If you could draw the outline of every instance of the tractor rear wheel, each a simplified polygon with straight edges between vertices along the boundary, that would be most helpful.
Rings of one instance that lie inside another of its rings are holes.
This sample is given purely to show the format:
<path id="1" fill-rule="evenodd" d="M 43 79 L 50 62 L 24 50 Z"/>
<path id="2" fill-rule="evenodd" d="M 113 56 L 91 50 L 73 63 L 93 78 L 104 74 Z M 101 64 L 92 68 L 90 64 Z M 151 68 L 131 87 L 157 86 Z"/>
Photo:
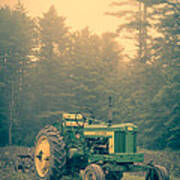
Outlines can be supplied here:
<path id="1" fill-rule="evenodd" d="M 169 180 L 169 176 L 167 171 L 166 168 L 159 165 L 154 165 L 152 169 L 150 169 L 146 175 L 146 176 L 145 180 Z"/>
<path id="2" fill-rule="evenodd" d="M 81 179 L 86 180 L 105 180 L 105 176 L 103 171 L 101 167 L 99 165 L 95 164 L 89 164 L 91 165 L 87 166 L 85 170 L 84 169 L 83 178 Z"/>
<path id="3" fill-rule="evenodd" d="M 65 144 L 62 137 L 60 135 L 59 131 L 54 126 L 50 126 L 48 125 L 39 132 L 36 138 L 35 148 L 34 157 L 35 171 L 37 179 L 51 180 L 55 180 L 61 178 L 65 169 L 66 159 L 66 155 Z"/>

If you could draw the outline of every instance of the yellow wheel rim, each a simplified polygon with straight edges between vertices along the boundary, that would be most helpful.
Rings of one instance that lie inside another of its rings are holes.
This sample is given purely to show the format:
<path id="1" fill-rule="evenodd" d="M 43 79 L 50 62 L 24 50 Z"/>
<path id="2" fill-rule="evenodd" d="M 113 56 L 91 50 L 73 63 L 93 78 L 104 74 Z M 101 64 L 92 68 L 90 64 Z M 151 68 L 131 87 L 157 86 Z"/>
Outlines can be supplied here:
<path id="1" fill-rule="evenodd" d="M 49 170 L 50 164 L 50 145 L 46 136 L 41 136 L 38 141 L 35 149 L 35 164 L 36 170 L 39 176 L 41 177 L 45 177 Z"/>
<path id="2" fill-rule="evenodd" d="M 94 173 L 90 172 L 89 171 L 85 177 L 85 180 L 96 180 L 96 177 Z"/>

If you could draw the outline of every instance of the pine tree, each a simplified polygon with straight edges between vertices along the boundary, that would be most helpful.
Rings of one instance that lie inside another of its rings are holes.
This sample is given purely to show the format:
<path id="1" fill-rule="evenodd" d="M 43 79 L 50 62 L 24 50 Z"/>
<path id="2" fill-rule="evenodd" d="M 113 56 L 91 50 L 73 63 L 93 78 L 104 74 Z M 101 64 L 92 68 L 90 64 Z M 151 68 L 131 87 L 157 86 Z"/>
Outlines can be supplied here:
<path id="1" fill-rule="evenodd" d="M 1 16 L 0 21 L 1 27 L 0 36 L 1 42 L 2 42 L 0 46 L 1 62 L 4 86 L 4 91 L 3 96 L 7 106 L 8 111 L 5 118 L 9 120 L 8 126 L 9 132 L 9 144 L 12 144 L 13 130 L 15 128 L 15 124 L 17 124 L 17 119 L 21 119 L 20 111 L 22 102 L 21 98 L 23 86 L 24 71 L 26 63 L 29 61 L 29 57 L 32 53 L 32 49 L 34 46 L 34 22 L 27 16 L 22 7 L 21 4 L 17 4 L 15 10 L 11 10 L 7 7 L 1 8 L 0 12 Z"/>
<path id="2" fill-rule="evenodd" d="M 156 26 L 161 36 L 154 40 L 153 50 L 154 52 L 153 57 L 156 63 L 160 70 L 160 73 L 164 76 L 165 82 L 163 87 L 159 91 L 152 101 L 152 106 L 160 108 L 152 108 L 152 113 L 151 118 L 157 123 L 152 123 L 149 121 L 147 121 L 147 124 L 152 126 L 151 130 L 148 132 L 154 135 L 156 131 L 157 135 L 153 137 L 152 142 L 148 145 L 155 147 L 157 142 L 159 144 L 158 148 L 163 148 L 170 147 L 174 149 L 179 149 L 180 146 L 178 140 L 180 136 L 179 122 L 179 103 L 180 105 L 179 96 L 180 92 L 179 88 L 180 83 L 179 78 L 179 65 L 180 61 L 179 54 L 180 53 L 179 48 L 180 22 L 179 24 L 180 18 L 180 5 L 178 2 L 174 3 L 171 1 L 167 1 L 163 6 L 159 7 L 155 10 L 154 15 L 160 16 L 159 21 Z"/>
<path id="3" fill-rule="evenodd" d="M 59 114 L 59 110 L 63 109 L 63 91 L 65 94 L 64 86 L 64 82 L 66 77 L 66 73 L 65 71 L 66 67 L 65 65 L 67 62 L 66 54 L 68 50 L 69 42 L 69 35 L 68 28 L 65 23 L 65 18 L 58 15 L 54 6 L 51 6 L 47 12 L 43 14 L 43 17 L 39 18 L 38 25 L 39 45 L 38 56 L 37 60 L 34 64 L 34 69 L 30 78 L 29 78 L 33 85 L 33 89 L 32 90 L 34 98 L 34 102 L 31 102 L 36 104 L 36 108 L 33 108 L 34 113 L 37 120 L 38 127 L 42 127 L 50 119 L 52 114 Z"/>

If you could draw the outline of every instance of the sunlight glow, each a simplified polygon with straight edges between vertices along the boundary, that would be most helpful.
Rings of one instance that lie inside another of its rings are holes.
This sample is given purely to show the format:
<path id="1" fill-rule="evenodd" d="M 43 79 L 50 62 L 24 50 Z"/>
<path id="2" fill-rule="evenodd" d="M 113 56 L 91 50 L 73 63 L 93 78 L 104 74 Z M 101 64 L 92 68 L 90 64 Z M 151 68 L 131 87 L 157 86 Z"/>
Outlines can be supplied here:
<path id="1" fill-rule="evenodd" d="M 113 1 L 111 0 L 21 0 L 25 5 L 25 6 L 28 10 L 30 15 L 37 16 L 38 14 L 38 16 L 42 15 L 42 12 L 46 12 L 48 10 L 49 6 L 54 5 L 60 16 L 62 16 L 66 17 L 66 21 L 68 25 L 69 26 L 73 28 L 73 30 L 78 30 L 83 28 L 87 26 L 89 26 L 91 31 L 98 33 L 106 32 L 107 31 L 111 31 L 115 32 L 116 29 L 119 23 L 117 18 L 105 15 L 103 14 L 107 11 L 110 11 L 112 7 L 108 5 Z"/>
<path id="2" fill-rule="evenodd" d="M 119 25 L 124 23 L 125 19 L 123 18 L 119 19 L 113 16 L 105 15 L 105 12 L 112 12 L 128 10 L 134 10 L 131 5 L 126 7 L 126 6 L 119 7 L 109 5 L 114 1 L 112 0 L 20 0 L 29 14 L 34 17 L 41 16 L 48 10 L 51 5 L 54 5 L 57 11 L 59 16 L 64 16 L 66 19 L 66 25 L 70 27 L 72 31 L 80 30 L 86 27 L 89 27 L 89 30 L 93 33 L 101 34 L 105 32 L 115 32 Z M 125 38 L 126 32 L 121 32 L 118 41 L 125 47 L 125 51 L 129 54 L 134 54 L 134 46 L 133 42 Z M 18 0 L 0 0 L 0 6 L 6 4 L 12 7 L 16 4 Z M 121 0 L 123 1 L 128 2 L 125 0 Z"/>

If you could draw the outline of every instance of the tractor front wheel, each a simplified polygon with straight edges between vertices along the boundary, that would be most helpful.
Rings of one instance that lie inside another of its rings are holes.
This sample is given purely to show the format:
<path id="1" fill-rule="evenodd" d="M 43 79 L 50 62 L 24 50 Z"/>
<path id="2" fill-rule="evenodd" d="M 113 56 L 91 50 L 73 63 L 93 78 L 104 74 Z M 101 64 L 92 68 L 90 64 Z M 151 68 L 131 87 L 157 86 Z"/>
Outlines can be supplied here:
<path id="1" fill-rule="evenodd" d="M 101 167 L 99 165 L 95 164 L 89 164 L 91 165 L 87 166 L 85 170 L 84 169 L 83 178 L 81 179 L 86 180 L 105 180 L 105 176 L 103 171 Z"/>
<path id="2" fill-rule="evenodd" d="M 155 165 L 151 168 L 153 169 L 150 169 L 146 175 L 146 176 L 145 180 L 169 180 L 169 176 L 167 171 L 166 168 L 159 165 Z"/>
<path id="3" fill-rule="evenodd" d="M 51 180 L 55 180 L 60 178 L 63 174 L 64 170 L 65 170 L 66 158 L 65 144 L 62 137 L 60 135 L 59 131 L 53 126 L 47 126 L 41 130 L 40 131 L 37 136 L 36 139 L 34 157 L 35 170 L 37 179 Z"/>

